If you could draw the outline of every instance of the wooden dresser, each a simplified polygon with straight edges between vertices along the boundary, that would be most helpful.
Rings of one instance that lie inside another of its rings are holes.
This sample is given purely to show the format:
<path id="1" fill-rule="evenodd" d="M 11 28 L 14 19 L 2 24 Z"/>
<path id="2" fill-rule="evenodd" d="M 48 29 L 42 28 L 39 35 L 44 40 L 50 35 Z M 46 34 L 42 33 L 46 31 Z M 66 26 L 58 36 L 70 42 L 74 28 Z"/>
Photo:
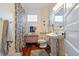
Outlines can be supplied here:
<path id="1" fill-rule="evenodd" d="M 24 38 L 25 42 L 26 40 L 26 43 L 37 43 L 38 41 L 38 35 L 28 35 L 24 36 Z"/>

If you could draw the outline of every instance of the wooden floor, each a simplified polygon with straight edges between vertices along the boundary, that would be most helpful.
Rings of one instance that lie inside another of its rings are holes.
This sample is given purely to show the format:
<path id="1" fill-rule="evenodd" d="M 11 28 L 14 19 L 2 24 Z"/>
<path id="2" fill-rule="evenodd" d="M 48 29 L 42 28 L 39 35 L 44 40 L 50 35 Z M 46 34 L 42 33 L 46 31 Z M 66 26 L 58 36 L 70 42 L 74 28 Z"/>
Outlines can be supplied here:
<path id="1" fill-rule="evenodd" d="M 39 45 L 33 44 L 29 45 L 28 45 L 22 49 L 22 55 L 25 56 L 30 56 L 31 55 L 31 51 L 34 50 L 42 49 L 38 47 L 40 46 Z M 45 49 L 44 47 L 43 50 L 44 48 L 47 52 L 49 56 L 50 51 L 50 47 L 48 45 Z"/>

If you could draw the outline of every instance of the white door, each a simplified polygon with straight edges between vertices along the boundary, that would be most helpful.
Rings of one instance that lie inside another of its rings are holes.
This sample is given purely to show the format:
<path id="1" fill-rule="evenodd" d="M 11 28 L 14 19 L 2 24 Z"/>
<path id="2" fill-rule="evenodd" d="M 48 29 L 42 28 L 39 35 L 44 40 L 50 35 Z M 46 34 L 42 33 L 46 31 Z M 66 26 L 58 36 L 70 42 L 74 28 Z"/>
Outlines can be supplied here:
<path id="1" fill-rule="evenodd" d="M 79 56 L 79 4 L 76 5 L 76 6 L 72 8 L 71 12 L 69 12 L 69 14 L 65 16 L 65 22 L 66 20 L 65 29 L 65 51 L 66 55 L 71 56 Z"/>

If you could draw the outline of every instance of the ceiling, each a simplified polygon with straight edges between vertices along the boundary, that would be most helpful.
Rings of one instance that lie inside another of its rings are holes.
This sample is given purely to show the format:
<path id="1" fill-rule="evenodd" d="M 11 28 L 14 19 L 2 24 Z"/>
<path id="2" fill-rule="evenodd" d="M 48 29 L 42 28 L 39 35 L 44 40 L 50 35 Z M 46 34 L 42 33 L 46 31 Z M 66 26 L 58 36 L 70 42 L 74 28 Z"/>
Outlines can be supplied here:
<path id="1" fill-rule="evenodd" d="M 23 9 L 27 8 L 36 9 L 45 8 L 43 7 L 48 7 L 48 6 L 52 4 L 50 3 L 22 3 L 21 5 L 25 8 Z"/>

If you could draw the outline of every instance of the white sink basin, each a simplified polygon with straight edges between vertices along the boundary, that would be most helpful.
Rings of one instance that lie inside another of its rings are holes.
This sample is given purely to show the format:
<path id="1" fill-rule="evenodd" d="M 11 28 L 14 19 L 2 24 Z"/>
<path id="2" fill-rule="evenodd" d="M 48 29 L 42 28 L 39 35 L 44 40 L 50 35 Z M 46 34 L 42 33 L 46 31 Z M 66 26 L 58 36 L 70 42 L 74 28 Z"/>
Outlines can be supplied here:
<path id="1" fill-rule="evenodd" d="M 62 35 L 62 33 L 63 33 L 65 32 L 61 30 L 61 31 L 54 32 L 46 34 L 48 36 L 53 36 L 54 37 Z"/>
<path id="2" fill-rule="evenodd" d="M 63 31 L 62 33 L 61 31 L 59 32 L 55 32 L 47 34 L 46 35 L 50 37 L 56 37 L 54 38 L 62 36 Z"/>
<path id="3" fill-rule="evenodd" d="M 50 36 L 56 37 L 58 35 L 55 33 L 50 33 L 45 35 Z"/>

